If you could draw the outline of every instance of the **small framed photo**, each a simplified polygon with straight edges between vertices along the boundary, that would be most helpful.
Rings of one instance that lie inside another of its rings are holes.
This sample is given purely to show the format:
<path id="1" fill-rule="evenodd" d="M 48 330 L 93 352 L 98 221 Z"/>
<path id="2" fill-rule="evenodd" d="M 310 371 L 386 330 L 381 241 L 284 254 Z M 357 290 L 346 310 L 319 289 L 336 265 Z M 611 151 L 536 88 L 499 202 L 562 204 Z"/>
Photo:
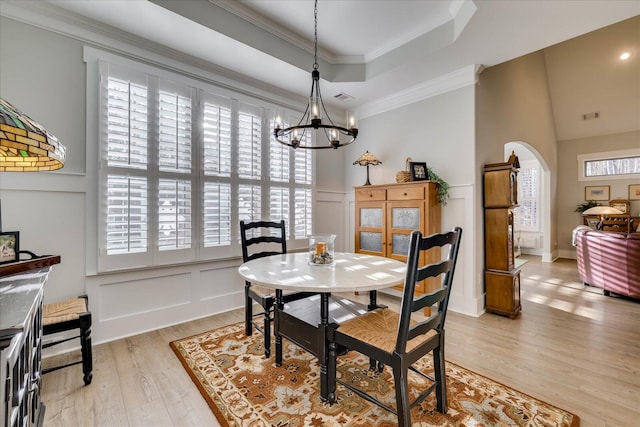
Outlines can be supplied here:
<path id="1" fill-rule="evenodd" d="M 411 181 L 416 181 L 427 180 L 429 179 L 427 170 L 427 166 L 425 162 L 410 162 L 410 169 Z"/>
<path id="2" fill-rule="evenodd" d="M 630 185 L 629 186 L 629 192 L 628 196 L 629 200 L 640 200 L 640 184 L 632 184 Z"/>
<path id="3" fill-rule="evenodd" d="M 610 200 L 610 186 L 585 186 L 585 200 L 606 201 Z"/>
<path id="4" fill-rule="evenodd" d="M 19 251 L 19 232 L 15 231 L 16 232 L 0 232 L 0 264 L 18 261 Z"/>

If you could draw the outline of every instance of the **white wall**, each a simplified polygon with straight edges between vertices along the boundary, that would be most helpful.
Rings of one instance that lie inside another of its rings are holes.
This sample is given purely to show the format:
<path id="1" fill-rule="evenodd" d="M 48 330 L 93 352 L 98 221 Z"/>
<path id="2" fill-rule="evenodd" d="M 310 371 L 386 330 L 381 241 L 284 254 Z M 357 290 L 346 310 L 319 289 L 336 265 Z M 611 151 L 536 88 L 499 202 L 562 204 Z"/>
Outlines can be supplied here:
<path id="1" fill-rule="evenodd" d="M 557 148 L 554 123 L 543 52 L 539 51 L 484 70 L 480 76 L 477 88 L 476 120 L 477 132 L 476 138 L 478 177 L 482 172 L 482 165 L 504 161 L 504 144 L 515 141 L 526 144 L 535 150 L 541 156 L 538 160 L 544 163 L 548 169 L 549 176 L 543 191 L 544 202 L 549 204 L 549 218 L 545 218 L 543 261 L 552 261 L 558 257 L 557 244 L 557 213 L 556 202 L 557 180 Z M 479 247 L 477 253 L 484 254 L 483 249 Z M 478 198 L 483 196 L 478 192 Z"/>
<path id="2" fill-rule="evenodd" d="M 413 161 L 425 162 L 451 186 L 450 199 L 442 209 L 442 228 L 447 231 L 457 225 L 463 226 L 463 236 L 450 307 L 454 311 L 476 316 L 482 313 L 484 308 L 484 296 L 481 280 L 477 280 L 482 270 L 482 264 L 477 265 L 472 249 L 476 246 L 474 212 L 480 208 L 474 197 L 476 184 L 475 178 L 474 129 L 474 103 L 475 89 L 473 83 L 464 87 L 359 120 L 359 134 L 357 142 L 345 148 L 345 190 L 348 194 L 349 234 L 351 238 L 349 249 L 353 249 L 355 232 L 353 187 L 363 185 L 366 179 L 366 168 L 351 164 L 367 150 L 383 162 L 380 166 L 370 167 L 370 180 L 372 184 L 395 183 L 395 173 L 405 169 L 405 159 L 410 156 Z"/>
<path id="3" fill-rule="evenodd" d="M 0 173 L 3 229 L 21 232 L 21 247 L 42 254 L 61 254 L 62 263 L 54 267 L 45 290 L 45 303 L 88 293 L 93 317 L 92 335 L 94 344 L 237 308 L 243 306 L 243 283 L 236 271 L 242 257 L 239 252 L 219 261 L 107 274 L 95 274 L 97 246 L 97 135 L 94 131 L 96 105 L 87 105 L 94 96 L 87 93 L 87 81 L 92 92 L 91 80 L 97 75 L 92 65 L 83 63 L 83 46 L 106 49 L 116 54 L 169 65 L 174 70 L 184 68 L 193 76 L 235 87 L 287 105 L 298 105 L 300 100 L 269 92 L 198 68 L 199 63 L 189 63 L 184 56 L 170 57 L 170 53 L 141 41 L 129 44 L 38 12 L 38 7 L 22 9 L 3 5 L 3 13 L 11 12 L 12 18 L 0 17 L 0 92 L 2 96 L 57 136 L 67 148 L 67 161 L 64 168 L 52 173 Z M 337 249 L 341 251 L 346 243 L 343 174 L 344 152 L 325 149 L 316 159 L 317 182 L 315 195 L 316 231 L 338 233 Z"/>

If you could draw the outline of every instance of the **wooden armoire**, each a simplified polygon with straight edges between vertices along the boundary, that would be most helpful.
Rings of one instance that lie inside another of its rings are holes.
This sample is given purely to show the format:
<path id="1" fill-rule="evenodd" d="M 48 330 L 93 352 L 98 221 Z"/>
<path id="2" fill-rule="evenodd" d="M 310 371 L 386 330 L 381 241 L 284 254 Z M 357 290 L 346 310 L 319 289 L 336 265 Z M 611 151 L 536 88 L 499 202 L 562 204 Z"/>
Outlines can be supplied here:
<path id="1" fill-rule="evenodd" d="M 485 248 L 485 273 L 486 311 L 515 318 L 521 310 L 520 295 L 520 271 L 515 265 L 514 251 L 513 210 L 518 205 L 517 198 L 517 175 L 519 166 L 518 157 L 512 154 L 507 162 L 502 163 L 488 164 L 484 166 L 484 218 Z"/>
<path id="2" fill-rule="evenodd" d="M 438 201 L 437 183 L 433 181 L 416 181 L 412 182 L 381 185 L 368 185 L 355 188 L 355 252 L 387 257 L 403 261 L 407 260 L 410 236 L 413 230 L 420 230 L 424 236 L 441 231 L 441 207 Z M 438 287 L 440 283 L 432 282 L 435 278 L 431 278 L 415 287 L 418 293 L 428 292 Z M 433 248 L 421 256 L 421 265 L 439 260 L 441 254 Z M 397 289 L 403 289 L 401 284 Z"/>

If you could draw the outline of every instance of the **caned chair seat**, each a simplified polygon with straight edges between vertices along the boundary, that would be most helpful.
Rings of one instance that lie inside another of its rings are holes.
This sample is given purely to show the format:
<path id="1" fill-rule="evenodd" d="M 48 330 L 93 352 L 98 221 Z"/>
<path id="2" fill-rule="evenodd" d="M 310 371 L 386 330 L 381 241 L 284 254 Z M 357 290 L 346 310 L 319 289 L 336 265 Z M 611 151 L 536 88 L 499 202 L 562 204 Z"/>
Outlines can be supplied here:
<path id="1" fill-rule="evenodd" d="M 393 353 L 398 339 L 398 327 L 400 319 L 399 313 L 386 309 L 376 309 L 349 320 L 340 324 L 339 329 L 342 334 L 347 335 L 362 342 L 378 348 L 388 353 Z M 408 340 L 406 348 L 407 352 L 411 351 L 421 344 L 438 335 L 432 330 L 427 333 Z M 416 325 L 416 321 L 410 320 L 410 326 Z"/>
<path id="2" fill-rule="evenodd" d="M 73 320 L 78 320 L 81 313 L 89 312 L 88 311 L 86 299 L 82 298 L 76 298 L 63 301 L 43 305 L 43 325 L 45 326 Z"/>
<path id="3" fill-rule="evenodd" d="M 79 297 L 63 301 L 46 304 L 43 305 L 43 336 L 61 333 L 78 329 L 78 335 L 59 339 L 54 341 L 43 344 L 42 348 L 46 348 L 56 345 L 78 338 L 80 339 L 82 360 L 66 364 L 49 368 L 43 370 L 44 374 L 76 364 L 82 364 L 83 374 L 83 380 L 86 386 L 92 382 L 92 364 L 91 331 L 92 320 L 88 305 L 88 297 L 85 295 Z"/>

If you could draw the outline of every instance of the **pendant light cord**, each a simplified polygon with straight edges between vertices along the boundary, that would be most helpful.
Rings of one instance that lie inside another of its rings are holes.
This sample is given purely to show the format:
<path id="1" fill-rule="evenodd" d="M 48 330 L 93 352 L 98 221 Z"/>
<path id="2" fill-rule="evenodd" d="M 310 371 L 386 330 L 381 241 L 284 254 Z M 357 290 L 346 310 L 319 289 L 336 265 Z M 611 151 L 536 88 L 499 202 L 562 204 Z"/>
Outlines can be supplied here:
<path id="1" fill-rule="evenodd" d="M 313 69 L 316 70 L 320 67 L 319 66 L 317 62 L 317 17 L 318 11 L 317 6 L 318 0 L 315 0 L 314 13 L 314 19 L 315 23 L 314 28 L 314 60 Z"/>

